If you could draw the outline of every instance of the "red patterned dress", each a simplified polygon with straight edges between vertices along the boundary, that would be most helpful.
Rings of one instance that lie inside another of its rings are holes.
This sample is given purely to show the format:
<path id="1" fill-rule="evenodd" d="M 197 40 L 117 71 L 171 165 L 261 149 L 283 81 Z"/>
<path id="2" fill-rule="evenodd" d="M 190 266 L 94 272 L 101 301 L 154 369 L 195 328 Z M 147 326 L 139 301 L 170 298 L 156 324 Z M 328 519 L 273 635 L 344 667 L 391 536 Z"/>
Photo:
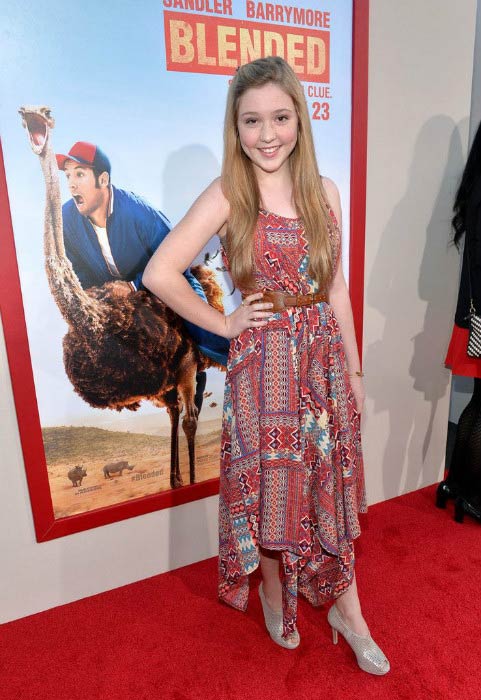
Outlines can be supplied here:
<path id="1" fill-rule="evenodd" d="M 323 302 L 315 305 L 291 308 L 274 315 L 266 327 L 248 329 L 231 341 L 226 377 L 221 448 L 219 534 L 219 597 L 237 609 L 246 610 L 249 590 L 248 575 L 259 566 L 259 546 L 281 552 L 282 567 L 284 636 L 296 629 L 298 590 L 315 606 L 343 594 L 352 581 L 354 562 L 353 539 L 360 534 L 358 513 L 366 510 L 359 418 L 349 380 L 339 327 L 329 304 Z M 308 275 L 308 247 L 301 220 L 287 218 L 260 210 L 254 240 L 255 262 L 255 288 L 306 294 L 318 291 L 318 286 Z M 333 212 L 330 236 L 336 266 L 340 248 L 340 234 Z"/>

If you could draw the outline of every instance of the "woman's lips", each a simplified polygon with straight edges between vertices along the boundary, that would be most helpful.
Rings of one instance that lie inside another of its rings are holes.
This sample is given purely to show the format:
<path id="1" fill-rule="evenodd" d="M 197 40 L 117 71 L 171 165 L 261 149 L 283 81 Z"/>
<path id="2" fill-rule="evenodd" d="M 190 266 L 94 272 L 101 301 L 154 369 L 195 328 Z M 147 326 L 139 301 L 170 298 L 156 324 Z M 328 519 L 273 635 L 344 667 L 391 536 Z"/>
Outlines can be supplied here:
<path id="1" fill-rule="evenodd" d="M 278 152 L 280 148 L 279 144 L 278 146 L 271 147 L 265 148 L 261 148 L 257 149 L 262 153 L 262 155 L 268 158 L 271 158 L 275 156 Z"/>

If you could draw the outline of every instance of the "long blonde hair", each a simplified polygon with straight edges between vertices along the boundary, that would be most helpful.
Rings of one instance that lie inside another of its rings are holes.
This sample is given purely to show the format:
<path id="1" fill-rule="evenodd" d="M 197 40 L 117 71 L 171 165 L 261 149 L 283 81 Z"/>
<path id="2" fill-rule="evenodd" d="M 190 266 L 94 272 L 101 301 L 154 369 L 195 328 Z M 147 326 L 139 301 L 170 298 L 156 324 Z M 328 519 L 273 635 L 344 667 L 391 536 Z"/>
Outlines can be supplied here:
<path id="1" fill-rule="evenodd" d="M 331 218 L 317 165 L 309 116 L 302 86 L 288 63 L 279 57 L 268 57 L 255 60 L 239 68 L 233 79 L 228 92 L 224 128 L 224 153 L 221 180 L 223 191 L 230 205 L 230 212 L 227 224 L 226 241 L 233 281 L 239 287 L 248 288 L 253 286 L 253 237 L 260 205 L 260 192 L 252 163 L 241 147 L 237 127 L 239 102 L 241 97 L 248 89 L 261 87 L 271 82 L 276 84 L 293 99 L 298 119 L 298 134 L 297 143 L 289 158 L 293 189 L 293 200 L 297 213 L 302 219 L 309 246 L 309 274 L 323 289 L 328 285 L 333 273 L 332 253 L 329 235 Z"/>

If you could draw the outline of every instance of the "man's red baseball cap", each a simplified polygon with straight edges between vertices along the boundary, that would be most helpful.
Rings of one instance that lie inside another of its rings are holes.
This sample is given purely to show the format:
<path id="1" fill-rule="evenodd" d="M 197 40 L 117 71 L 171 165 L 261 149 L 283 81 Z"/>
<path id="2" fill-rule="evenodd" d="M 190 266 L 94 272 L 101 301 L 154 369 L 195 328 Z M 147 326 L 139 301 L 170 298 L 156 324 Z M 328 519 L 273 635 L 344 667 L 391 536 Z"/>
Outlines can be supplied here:
<path id="1" fill-rule="evenodd" d="M 65 164 L 67 160 L 72 160 L 80 164 L 90 167 L 100 173 L 106 171 L 110 176 L 111 170 L 111 165 L 107 156 L 97 145 L 86 142 L 76 142 L 69 151 L 67 155 L 60 154 L 56 154 L 56 158 L 59 169 L 64 170 Z"/>

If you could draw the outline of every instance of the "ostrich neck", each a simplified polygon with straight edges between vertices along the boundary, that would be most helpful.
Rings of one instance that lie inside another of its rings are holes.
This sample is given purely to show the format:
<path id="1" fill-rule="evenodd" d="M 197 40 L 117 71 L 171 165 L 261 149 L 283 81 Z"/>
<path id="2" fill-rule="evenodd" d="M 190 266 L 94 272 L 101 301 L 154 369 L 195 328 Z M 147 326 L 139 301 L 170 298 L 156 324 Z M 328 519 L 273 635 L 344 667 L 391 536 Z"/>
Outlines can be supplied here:
<path id="1" fill-rule="evenodd" d="M 68 324 L 78 330 L 82 328 L 89 334 L 94 333 L 98 330 L 103 311 L 102 306 L 98 301 L 91 298 L 82 287 L 69 259 L 65 254 L 59 174 L 56 158 L 48 135 L 44 151 L 39 157 L 45 181 L 46 191 L 46 199 L 44 229 L 44 242 L 45 264 L 50 289 L 62 315 Z"/>
<path id="2" fill-rule="evenodd" d="M 61 202 L 60 186 L 57 162 L 48 136 L 46 147 L 43 154 L 40 155 L 40 161 L 45 181 L 46 190 L 45 227 L 45 236 L 44 240 L 46 256 L 57 256 L 61 258 L 65 257 L 65 250 L 63 236 L 62 209 Z"/>

